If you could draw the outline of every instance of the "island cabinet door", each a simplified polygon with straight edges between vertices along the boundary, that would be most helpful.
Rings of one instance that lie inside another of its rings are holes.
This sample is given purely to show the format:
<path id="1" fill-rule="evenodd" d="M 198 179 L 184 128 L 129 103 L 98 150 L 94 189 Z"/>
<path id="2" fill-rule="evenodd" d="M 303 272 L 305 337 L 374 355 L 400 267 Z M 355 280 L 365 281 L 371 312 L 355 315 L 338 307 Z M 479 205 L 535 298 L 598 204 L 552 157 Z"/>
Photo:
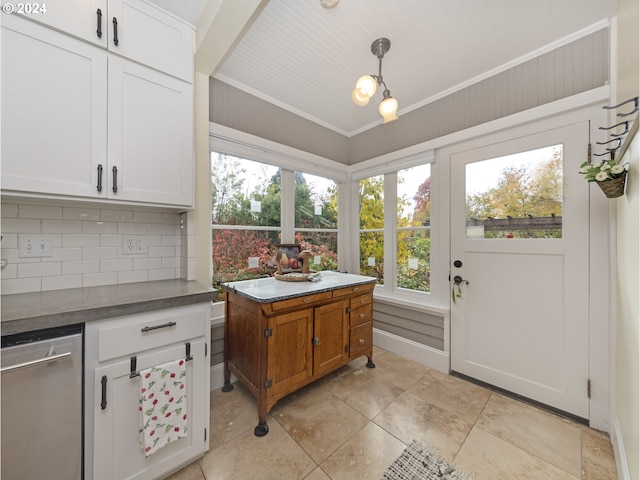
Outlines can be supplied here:
<path id="1" fill-rule="evenodd" d="M 348 351 L 349 339 L 349 317 L 348 313 L 349 301 L 343 300 L 314 308 L 314 334 L 313 338 L 314 354 L 314 375 L 320 376 L 333 370 L 348 361 L 349 355 Z"/>
<path id="2" fill-rule="evenodd" d="M 267 387 L 267 396 L 279 398 L 294 391 L 309 378 L 313 375 L 312 337 L 313 331 L 313 308 L 306 309 L 276 316 L 269 318 L 270 336 L 267 337 L 267 377 L 266 381 Z"/>

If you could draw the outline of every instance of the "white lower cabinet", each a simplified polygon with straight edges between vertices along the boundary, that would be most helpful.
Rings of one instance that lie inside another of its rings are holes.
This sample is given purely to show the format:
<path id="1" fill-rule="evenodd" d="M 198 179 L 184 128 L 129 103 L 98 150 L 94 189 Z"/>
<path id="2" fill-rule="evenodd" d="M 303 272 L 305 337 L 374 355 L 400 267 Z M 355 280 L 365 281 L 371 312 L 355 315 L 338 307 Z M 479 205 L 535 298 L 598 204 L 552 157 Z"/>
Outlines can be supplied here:
<path id="1" fill-rule="evenodd" d="M 209 404 L 209 364 L 208 347 L 210 340 L 210 303 L 205 303 L 86 323 L 85 340 L 85 480 L 160 479 L 203 455 L 208 448 Z M 186 390 L 187 406 L 187 436 L 170 443 L 146 459 L 140 440 L 139 408 L 140 376 L 131 376 L 141 370 L 176 360 L 185 358 L 189 353 L 191 357 L 187 362 Z"/>

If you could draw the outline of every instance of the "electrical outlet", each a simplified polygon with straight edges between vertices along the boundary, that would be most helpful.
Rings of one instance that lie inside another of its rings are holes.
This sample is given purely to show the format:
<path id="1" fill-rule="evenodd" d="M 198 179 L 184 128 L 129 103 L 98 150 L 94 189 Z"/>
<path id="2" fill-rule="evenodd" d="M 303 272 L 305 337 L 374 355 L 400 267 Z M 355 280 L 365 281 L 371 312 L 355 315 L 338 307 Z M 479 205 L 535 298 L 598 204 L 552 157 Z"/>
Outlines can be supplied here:
<path id="1" fill-rule="evenodd" d="M 126 255 L 133 254 L 147 254 L 147 240 L 145 236 L 141 235 L 123 235 L 123 249 L 122 253 Z"/>
<path id="2" fill-rule="evenodd" d="M 53 239 L 51 235 L 33 234 L 20 234 L 18 243 L 19 251 L 19 257 L 25 258 L 46 257 L 53 257 Z"/>

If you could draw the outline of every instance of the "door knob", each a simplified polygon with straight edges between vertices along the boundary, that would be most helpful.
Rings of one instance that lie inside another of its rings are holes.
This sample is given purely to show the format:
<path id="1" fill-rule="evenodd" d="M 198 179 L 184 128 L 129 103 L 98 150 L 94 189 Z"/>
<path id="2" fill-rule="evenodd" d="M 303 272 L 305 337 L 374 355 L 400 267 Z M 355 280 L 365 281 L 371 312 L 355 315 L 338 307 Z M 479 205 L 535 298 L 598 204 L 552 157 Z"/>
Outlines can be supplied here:
<path id="1" fill-rule="evenodd" d="M 456 285 L 463 283 L 466 285 L 469 285 L 469 281 L 462 278 L 461 276 L 457 275 L 455 275 L 453 280 Z"/>

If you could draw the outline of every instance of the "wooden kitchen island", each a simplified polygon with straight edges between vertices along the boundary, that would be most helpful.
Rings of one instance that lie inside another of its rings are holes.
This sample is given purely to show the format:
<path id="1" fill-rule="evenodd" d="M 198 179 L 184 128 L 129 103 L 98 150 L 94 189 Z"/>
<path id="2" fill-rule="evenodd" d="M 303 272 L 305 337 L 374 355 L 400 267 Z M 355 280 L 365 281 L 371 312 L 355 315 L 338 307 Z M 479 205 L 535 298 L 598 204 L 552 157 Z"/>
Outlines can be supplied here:
<path id="1" fill-rule="evenodd" d="M 375 278 L 329 271 L 321 273 L 319 281 L 291 282 L 268 278 L 225 283 L 224 382 L 223 392 L 227 392 L 233 389 L 230 379 L 233 373 L 258 400 L 258 424 L 254 430 L 255 436 L 265 436 L 269 431 L 266 418 L 270 410 L 278 400 L 362 355 L 368 356 L 367 368 L 375 368 L 372 358 L 372 301 Z"/>

